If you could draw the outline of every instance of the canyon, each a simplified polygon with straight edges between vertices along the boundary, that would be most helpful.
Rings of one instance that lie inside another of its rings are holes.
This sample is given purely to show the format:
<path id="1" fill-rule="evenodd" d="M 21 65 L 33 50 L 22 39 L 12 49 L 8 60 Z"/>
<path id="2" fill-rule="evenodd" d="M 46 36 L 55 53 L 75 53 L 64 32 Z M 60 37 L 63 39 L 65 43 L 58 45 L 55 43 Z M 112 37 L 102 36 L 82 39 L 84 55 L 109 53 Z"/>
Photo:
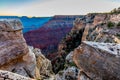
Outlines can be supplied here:
<path id="1" fill-rule="evenodd" d="M 90 13 L 86 15 L 70 16 L 65 15 L 65 16 L 61 15 L 55 16 L 49 19 L 48 22 L 46 20 L 45 24 L 38 28 L 34 30 L 30 29 L 32 30 L 22 33 L 24 26 L 20 20 L 18 19 L 0 19 L 0 74 L 0 79 L 3 80 L 18 80 L 16 79 L 23 80 L 120 80 L 120 73 L 119 69 L 120 63 L 120 16 L 120 8 L 118 8 L 118 10 L 114 12 L 112 11 L 108 13 Z"/>

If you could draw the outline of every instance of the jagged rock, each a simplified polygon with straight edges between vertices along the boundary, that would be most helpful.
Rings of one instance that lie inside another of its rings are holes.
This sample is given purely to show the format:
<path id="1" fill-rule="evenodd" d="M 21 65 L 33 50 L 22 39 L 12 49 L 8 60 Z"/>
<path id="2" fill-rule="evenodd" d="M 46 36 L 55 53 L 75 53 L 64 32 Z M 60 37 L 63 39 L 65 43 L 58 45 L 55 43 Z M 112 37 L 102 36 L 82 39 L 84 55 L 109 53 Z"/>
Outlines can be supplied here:
<path id="1" fill-rule="evenodd" d="M 62 38 L 70 31 L 73 26 L 73 22 L 76 18 L 80 18 L 83 16 L 81 15 L 71 15 L 73 16 L 67 15 L 69 16 L 65 15 L 57 15 L 53 17 L 40 28 L 39 29 L 30 31 L 24 34 L 24 36 L 26 40 L 28 45 L 33 46 L 37 48 L 40 48 L 43 54 L 46 54 L 51 53 L 49 54 L 56 52 L 57 52 L 57 47 Z M 48 57 L 49 59 L 49 56 Z"/>
<path id="2" fill-rule="evenodd" d="M 35 79 L 31 79 L 17 74 L 7 71 L 0 70 L 0 80 L 33 80 Z"/>
<path id="3" fill-rule="evenodd" d="M 104 23 L 105 20 L 107 16 L 106 14 L 97 14 L 94 19 L 94 20 L 93 24 L 96 25 L 103 23 Z"/>
<path id="4" fill-rule="evenodd" d="M 79 69 L 73 66 L 72 67 L 68 67 L 68 68 L 61 71 L 56 75 L 56 80 L 77 80 L 78 78 L 78 73 Z"/>
<path id="5" fill-rule="evenodd" d="M 52 65 L 50 60 L 49 60 L 42 54 L 40 49 L 36 48 L 34 48 L 30 46 L 31 51 L 34 52 L 36 59 L 36 71 L 35 69 L 36 72 L 35 77 L 38 79 L 45 79 L 54 80 L 54 74 L 52 70 Z"/>
<path id="6" fill-rule="evenodd" d="M 66 57 L 66 61 L 70 63 L 74 62 L 73 61 L 73 51 L 71 51 Z"/>
<path id="7" fill-rule="evenodd" d="M 10 62 L 10 61 L 21 57 L 22 56 L 27 54 L 28 52 L 29 51 L 24 39 L 21 31 L 22 27 L 22 25 L 18 25 L 20 26 L 20 28 L 16 27 L 18 28 L 12 28 L 14 27 L 10 25 L 15 22 L 13 21 L 15 20 L 0 20 L 0 51 L 1 49 L 0 54 L 0 67 L 6 63 Z M 15 25 L 21 24 L 18 20 L 18 23 L 15 23 Z"/>
<path id="8" fill-rule="evenodd" d="M 120 44 L 110 43 L 103 43 L 91 42 L 86 41 L 82 42 L 81 46 L 80 46 L 74 50 L 74 52 L 73 59 L 77 66 L 88 76 L 92 79 L 95 80 L 119 80 L 120 78 L 120 68 L 119 70 L 120 62 Z"/>
<path id="9" fill-rule="evenodd" d="M 79 71 L 78 78 L 78 80 L 93 80 L 89 78 L 90 77 L 86 75 L 83 71 Z"/>
<path id="10" fill-rule="evenodd" d="M 23 27 L 19 19 L 0 19 L 0 31 L 14 31 L 21 30 Z"/>
<path id="11" fill-rule="evenodd" d="M 110 16 L 110 21 L 113 22 L 117 23 L 120 22 L 120 14 L 114 14 Z"/>
<path id="12" fill-rule="evenodd" d="M 73 26 L 72 31 L 83 29 L 86 25 L 86 22 L 85 21 L 80 19 L 81 18 L 77 18 L 74 22 L 74 28 Z"/>
<path id="13" fill-rule="evenodd" d="M 32 52 L 31 51 L 28 47 L 24 38 L 23 39 L 22 28 L 23 28 L 21 22 L 19 20 L 15 19 L 0 19 L 0 68 L 1 70 L 5 70 L 13 72 L 21 75 L 29 77 L 34 78 L 35 70 L 36 61 L 34 53 Z"/>

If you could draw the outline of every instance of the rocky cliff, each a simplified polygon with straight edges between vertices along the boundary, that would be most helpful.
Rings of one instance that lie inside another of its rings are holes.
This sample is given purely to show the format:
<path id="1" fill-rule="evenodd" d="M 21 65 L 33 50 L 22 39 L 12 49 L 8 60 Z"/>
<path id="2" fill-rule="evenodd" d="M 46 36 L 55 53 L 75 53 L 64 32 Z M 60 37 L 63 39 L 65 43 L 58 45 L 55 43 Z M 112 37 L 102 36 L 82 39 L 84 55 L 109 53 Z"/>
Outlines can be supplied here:
<path id="1" fill-rule="evenodd" d="M 58 56 L 53 59 L 53 69 L 55 73 L 59 72 L 60 70 L 60 73 L 63 68 L 63 71 L 66 70 L 66 64 L 67 66 L 67 67 L 71 66 L 72 63 L 72 67 L 77 65 L 73 63 L 75 62 L 71 63 L 67 63 L 69 62 L 66 60 L 66 58 L 69 54 L 71 51 L 75 51 L 73 50 L 78 47 L 81 43 L 81 41 L 88 41 L 99 42 L 110 43 L 114 43 L 119 44 L 120 42 L 120 37 L 119 35 L 120 31 L 119 26 L 120 28 L 120 18 L 119 20 L 120 15 L 119 14 L 103 13 L 92 13 L 88 14 L 81 18 L 77 18 L 74 23 L 74 27 L 71 30 L 66 36 L 60 43 L 58 49 L 58 53 L 57 51 Z M 97 80 L 97 79 L 89 77 L 85 72 L 82 72 L 80 66 L 78 66 L 80 69 L 79 74 L 76 76 L 80 77 L 77 79 L 81 79 L 85 80 L 90 79 Z M 73 53 L 74 54 L 78 57 L 79 57 L 79 58 L 78 58 L 74 58 L 74 61 L 76 61 L 80 64 L 79 65 L 81 64 L 77 61 L 81 60 L 79 59 L 80 58 L 77 54 Z M 105 80 L 109 80 L 111 78 L 105 78 Z M 91 51 L 87 49 L 86 49 L 86 51 Z M 90 65 L 87 63 L 84 64 L 88 65 L 86 64 Z M 114 78 L 112 79 L 116 79 L 118 78 Z M 74 80 L 76 79 L 72 79 L 70 80 Z M 102 65 L 101 62 L 100 65 Z M 66 80 L 68 79 L 66 78 L 65 78 Z M 94 59 L 93 56 L 92 58 Z M 82 62 L 84 63 L 84 61 Z M 91 64 L 90 66 L 92 66 Z M 104 80 L 104 78 L 102 79 Z M 87 58 L 86 59 L 87 61 Z"/>
<path id="2" fill-rule="evenodd" d="M 47 79 L 54 78 L 54 72 L 53 74 L 52 69 L 51 62 L 42 55 L 40 49 L 35 49 L 32 47 L 28 47 L 24 38 L 23 39 L 22 29 L 23 27 L 21 23 L 18 19 L 0 19 L 0 50 L 0 79 L 6 79 L 11 80 L 15 79 L 24 80 L 33 80 L 29 78 L 40 79 Z M 6 71 L 3 71 L 4 70 Z"/>
<path id="3" fill-rule="evenodd" d="M 76 64 L 81 70 L 82 71 L 88 76 L 89 76 L 90 79 L 97 80 L 120 80 L 120 75 L 119 77 L 120 73 L 119 69 L 120 63 L 120 44 L 110 43 L 104 43 L 92 42 L 84 41 L 79 47 L 74 50 L 74 52 L 73 59 Z"/>
<path id="4" fill-rule="evenodd" d="M 76 18 L 80 18 L 83 16 L 69 16 L 65 15 L 67 16 L 55 16 L 44 25 L 40 28 L 36 30 L 31 31 L 24 34 L 24 36 L 27 42 L 27 44 L 41 49 L 43 53 L 48 54 L 46 53 L 51 53 L 56 52 L 58 45 L 62 38 L 70 31 L 73 26 L 73 22 Z"/>

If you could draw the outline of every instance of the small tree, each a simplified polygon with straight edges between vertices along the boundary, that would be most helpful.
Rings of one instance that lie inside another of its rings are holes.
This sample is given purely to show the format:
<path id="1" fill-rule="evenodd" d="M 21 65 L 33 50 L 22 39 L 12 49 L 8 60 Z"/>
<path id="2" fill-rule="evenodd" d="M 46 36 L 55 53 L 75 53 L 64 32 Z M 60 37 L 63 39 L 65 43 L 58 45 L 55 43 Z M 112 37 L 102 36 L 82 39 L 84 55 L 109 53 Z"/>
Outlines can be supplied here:
<path id="1" fill-rule="evenodd" d="M 116 24 L 110 21 L 107 23 L 107 27 L 109 28 L 113 28 L 115 25 Z"/>

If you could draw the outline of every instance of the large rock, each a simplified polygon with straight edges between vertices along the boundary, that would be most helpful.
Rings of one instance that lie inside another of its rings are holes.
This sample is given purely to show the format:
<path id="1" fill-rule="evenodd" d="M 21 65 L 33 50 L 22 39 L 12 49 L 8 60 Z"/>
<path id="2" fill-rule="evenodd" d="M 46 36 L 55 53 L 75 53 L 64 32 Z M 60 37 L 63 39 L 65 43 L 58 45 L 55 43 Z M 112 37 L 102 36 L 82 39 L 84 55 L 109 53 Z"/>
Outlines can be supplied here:
<path id="1" fill-rule="evenodd" d="M 114 14 L 110 16 L 110 21 L 117 23 L 119 23 L 120 21 L 120 14 L 116 15 L 117 14 Z"/>
<path id="2" fill-rule="evenodd" d="M 23 28 L 21 22 L 19 20 L 15 19 L 0 19 L 0 68 L 1 70 L 5 70 L 20 74 L 21 75 L 29 77 L 34 78 L 35 70 L 36 61 L 35 54 L 32 52 L 31 51 L 28 47 L 24 38 L 23 39 L 22 28 Z"/>
<path id="3" fill-rule="evenodd" d="M 0 20 L 0 66 L 1 68 L 3 64 L 4 66 L 6 62 L 6 66 L 7 64 L 8 63 L 12 60 L 19 58 L 20 58 L 24 55 L 25 55 L 29 52 L 28 48 L 24 39 L 21 31 L 22 27 L 21 23 L 17 20 L 2 20 L 4 19 Z"/>
<path id="4" fill-rule="evenodd" d="M 107 15 L 105 14 L 97 14 L 94 19 L 94 20 L 93 24 L 96 25 L 103 23 L 104 23 L 104 22 L 107 17 Z"/>
<path id="5" fill-rule="evenodd" d="M 120 68 L 119 70 L 120 62 L 120 44 L 110 43 L 103 43 L 91 42 L 85 41 L 83 42 L 82 42 L 81 46 L 80 46 L 74 50 L 74 52 L 73 59 L 77 66 L 88 76 L 92 79 L 95 80 L 120 80 Z"/>
<path id="6" fill-rule="evenodd" d="M 41 50 L 37 48 L 33 48 L 32 46 L 29 46 L 30 50 L 35 54 L 36 59 L 36 63 L 35 76 L 36 79 L 41 79 L 39 80 L 43 79 L 54 80 L 54 76 L 55 76 L 52 70 L 52 66 L 51 61 L 46 58 L 41 52 Z M 31 66 L 32 66 L 32 65 L 31 64 Z"/>
<path id="7" fill-rule="evenodd" d="M 68 67 L 68 68 L 61 71 L 57 74 L 56 75 L 56 80 L 77 80 L 78 79 L 78 75 L 79 69 L 77 67 L 73 66 L 72 67 Z"/>
<path id="8" fill-rule="evenodd" d="M 33 80 L 35 79 L 31 79 L 17 74 L 7 71 L 0 70 L 0 80 Z"/>

